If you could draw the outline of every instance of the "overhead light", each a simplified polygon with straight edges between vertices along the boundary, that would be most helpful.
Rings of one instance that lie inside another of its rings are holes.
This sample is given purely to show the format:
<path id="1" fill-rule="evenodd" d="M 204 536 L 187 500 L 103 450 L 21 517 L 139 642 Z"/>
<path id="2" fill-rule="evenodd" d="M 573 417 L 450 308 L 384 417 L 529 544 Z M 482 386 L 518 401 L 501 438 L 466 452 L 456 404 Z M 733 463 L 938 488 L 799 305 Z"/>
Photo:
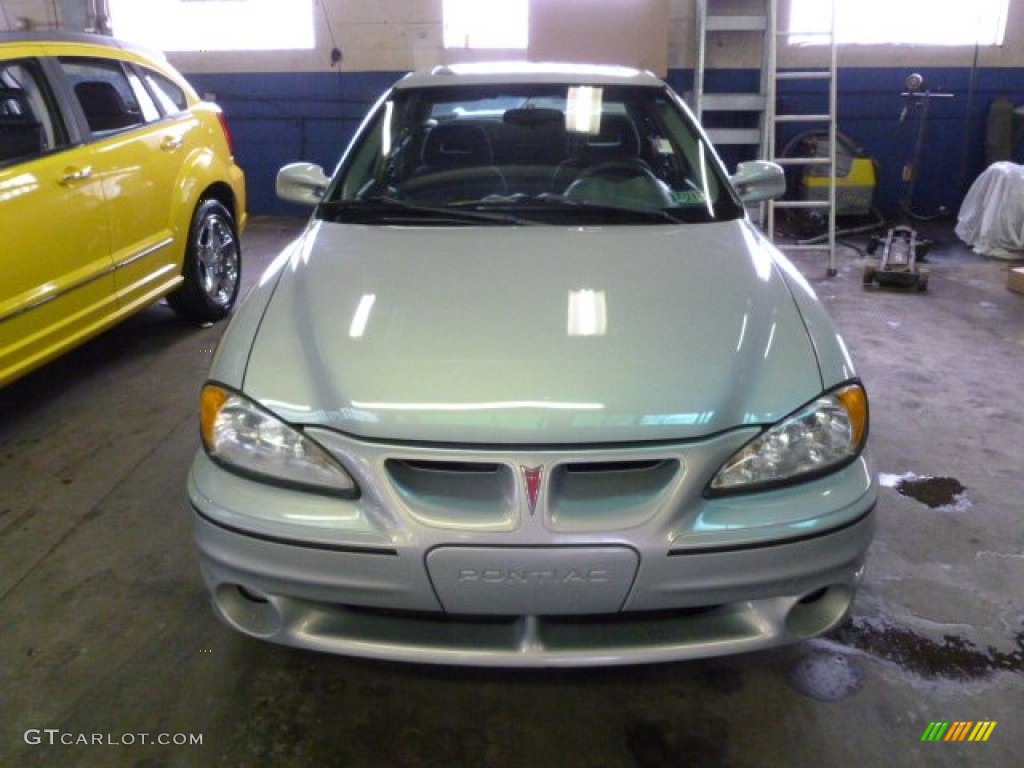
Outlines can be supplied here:
<path id="1" fill-rule="evenodd" d="M 376 299 L 375 294 L 364 294 L 360 300 L 353 315 L 349 330 L 349 336 L 352 338 L 359 338 L 364 335 L 372 309 Z"/>
<path id="2" fill-rule="evenodd" d="M 600 129 L 603 95 L 602 87 L 586 86 L 573 86 L 568 89 L 566 112 L 566 130 L 572 133 L 598 134 Z"/>
<path id="3" fill-rule="evenodd" d="M 607 328 L 607 312 L 605 292 L 586 289 L 569 291 L 568 298 L 568 336 L 602 336 L 606 334 Z"/>

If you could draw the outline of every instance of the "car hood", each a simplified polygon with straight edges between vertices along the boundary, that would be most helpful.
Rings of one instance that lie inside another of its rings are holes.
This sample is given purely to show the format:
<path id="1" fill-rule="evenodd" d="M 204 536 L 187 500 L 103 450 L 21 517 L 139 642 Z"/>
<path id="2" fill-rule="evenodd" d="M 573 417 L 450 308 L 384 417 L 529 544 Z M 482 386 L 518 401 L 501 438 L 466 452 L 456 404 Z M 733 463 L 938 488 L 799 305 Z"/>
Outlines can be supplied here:
<path id="1" fill-rule="evenodd" d="M 482 444 L 571 444 L 694 438 L 742 425 L 771 423 L 821 392 L 821 380 L 811 341 L 771 249 L 747 222 L 738 221 L 708 224 L 589 227 L 387 227 L 313 222 L 279 267 L 278 281 L 249 354 L 243 389 L 289 422 L 325 425 L 363 438 Z"/>

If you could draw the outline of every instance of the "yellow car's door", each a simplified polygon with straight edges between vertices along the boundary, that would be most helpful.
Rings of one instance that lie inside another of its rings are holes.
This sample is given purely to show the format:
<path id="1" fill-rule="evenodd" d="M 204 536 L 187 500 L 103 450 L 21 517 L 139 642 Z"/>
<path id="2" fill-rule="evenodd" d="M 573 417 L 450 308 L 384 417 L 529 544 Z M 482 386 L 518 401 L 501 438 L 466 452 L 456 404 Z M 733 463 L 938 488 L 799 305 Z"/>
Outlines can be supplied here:
<path id="1" fill-rule="evenodd" d="M 5 141 L 0 142 L 0 386 L 98 332 L 117 309 L 104 199 L 93 150 L 88 144 L 73 146 L 67 127 L 55 104 L 40 60 L 29 57 L 0 60 L 0 115 Z"/>
<path id="2" fill-rule="evenodd" d="M 115 287 L 122 310 L 129 312 L 151 303 L 180 282 L 182 242 L 189 223 L 187 218 L 178 230 L 172 229 L 172 211 L 186 209 L 174 201 L 183 194 L 179 181 L 189 131 L 194 129 L 198 121 L 188 114 L 164 118 L 133 68 L 117 60 L 94 57 L 60 57 L 60 63 L 92 134 L 96 171 L 103 183 L 109 224 L 111 252 L 115 270 Z"/>

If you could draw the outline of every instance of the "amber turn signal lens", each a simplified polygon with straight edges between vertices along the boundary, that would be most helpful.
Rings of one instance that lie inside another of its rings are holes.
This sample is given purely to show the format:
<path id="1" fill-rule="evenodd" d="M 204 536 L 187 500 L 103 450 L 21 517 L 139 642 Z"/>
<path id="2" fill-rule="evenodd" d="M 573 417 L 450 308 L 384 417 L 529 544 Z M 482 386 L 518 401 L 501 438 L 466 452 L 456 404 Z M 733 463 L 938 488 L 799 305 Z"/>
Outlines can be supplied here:
<path id="1" fill-rule="evenodd" d="M 861 446 L 866 438 L 868 423 L 868 405 L 866 391 L 859 385 L 852 385 L 839 390 L 836 394 L 848 413 L 854 430 L 854 441 L 856 446 Z"/>
<path id="2" fill-rule="evenodd" d="M 223 388 L 213 385 L 208 385 L 203 388 L 201 395 L 201 409 L 200 413 L 201 421 L 201 435 L 205 445 L 209 449 L 214 445 L 213 436 L 214 425 L 221 409 L 229 397 L 229 393 Z"/>

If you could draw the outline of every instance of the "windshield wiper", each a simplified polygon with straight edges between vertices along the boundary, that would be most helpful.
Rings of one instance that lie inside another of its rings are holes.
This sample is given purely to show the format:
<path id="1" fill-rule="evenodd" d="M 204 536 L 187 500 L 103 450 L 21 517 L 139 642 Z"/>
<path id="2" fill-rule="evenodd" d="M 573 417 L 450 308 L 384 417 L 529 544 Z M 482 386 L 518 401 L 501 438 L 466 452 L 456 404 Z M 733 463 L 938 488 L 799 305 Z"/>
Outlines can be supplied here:
<path id="1" fill-rule="evenodd" d="M 450 204 L 462 210 L 470 206 L 476 209 L 499 208 L 506 207 L 517 212 L 554 210 L 560 208 L 609 214 L 620 218 L 640 217 L 646 220 L 663 220 L 671 223 L 680 224 L 684 222 L 664 209 L 651 207 L 633 207 L 568 198 L 558 194 L 545 193 L 537 196 L 522 195 L 496 196 L 474 200 L 462 201 Z"/>
<path id="2" fill-rule="evenodd" d="M 658 219 L 677 224 L 685 223 L 683 221 L 662 208 L 643 206 L 634 207 L 576 199 L 556 194 L 545 194 L 537 197 L 546 206 L 588 210 L 607 213 L 622 216 L 636 215 L 651 219 Z"/>
<path id="3" fill-rule="evenodd" d="M 378 195 L 359 200 L 337 200 L 321 202 L 317 209 L 332 212 L 342 211 L 356 213 L 364 212 L 369 214 L 391 216 L 397 213 L 404 214 L 414 214 L 417 219 L 428 218 L 434 221 L 448 220 L 460 223 L 480 221 L 490 223 L 512 225 L 528 225 L 534 222 L 525 221 L 514 215 L 485 211 L 469 210 L 459 207 L 421 205 L 386 195 Z"/>

